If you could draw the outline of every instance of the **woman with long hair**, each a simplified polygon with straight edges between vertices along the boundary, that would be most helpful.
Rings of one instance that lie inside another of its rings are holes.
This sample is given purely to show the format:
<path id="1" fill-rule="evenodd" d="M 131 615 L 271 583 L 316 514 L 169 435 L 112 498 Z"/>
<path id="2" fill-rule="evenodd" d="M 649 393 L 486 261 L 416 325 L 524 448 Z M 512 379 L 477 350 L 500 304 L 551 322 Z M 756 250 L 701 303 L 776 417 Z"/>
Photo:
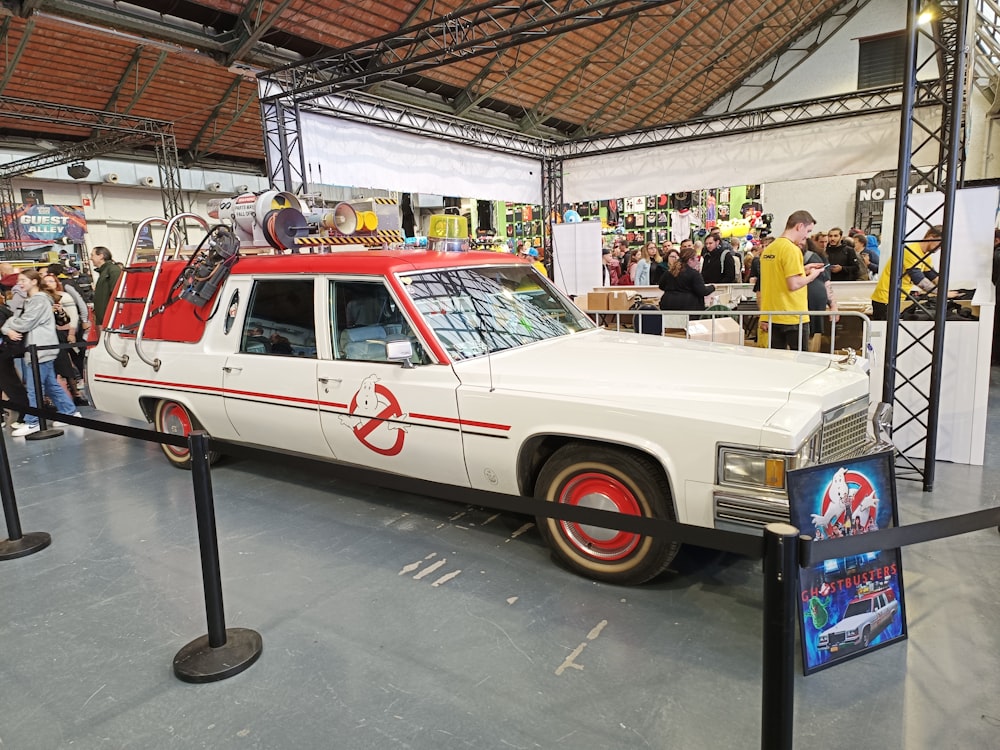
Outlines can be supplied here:
<path id="1" fill-rule="evenodd" d="M 42 276 L 32 268 L 19 272 L 18 283 L 27 296 L 21 314 L 12 317 L 0 328 L 0 332 L 15 342 L 25 338 L 25 346 L 50 346 L 58 343 L 54 313 L 50 297 L 42 289 Z M 44 349 L 37 352 L 38 365 L 43 394 L 50 398 L 57 412 L 76 416 L 80 415 L 66 391 L 60 385 L 55 374 L 54 363 L 57 353 L 57 349 Z M 11 436 L 20 437 L 39 431 L 39 421 L 37 415 L 27 414 L 23 426 L 14 430 Z M 30 370 L 26 369 L 26 383 L 29 405 L 36 408 L 41 400 L 35 392 L 34 378 Z M 23 359 L 27 369 L 32 366 L 31 354 L 26 352 Z"/>
<path id="2" fill-rule="evenodd" d="M 55 274 L 47 273 L 41 277 L 43 290 L 52 300 L 54 313 L 62 311 L 69 320 L 62 324 L 56 321 L 56 330 L 59 343 L 76 343 L 80 315 L 74 298 L 64 289 L 62 284 Z M 60 349 L 54 363 L 56 374 L 64 379 L 76 405 L 88 405 L 87 400 L 83 398 L 79 392 L 77 383 L 81 380 L 81 374 L 73 361 L 69 349 Z"/>
<path id="3" fill-rule="evenodd" d="M 693 311 L 705 309 L 705 298 L 715 292 L 715 285 L 706 285 L 700 271 L 700 259 L 693 248 L 681 248 L 678 256 L 671 261 L 669 270 L 660 281 L 659 287 L 663 292 L 659 306 L 661 310 L 672 310 Z"/>
<path id="4" fill-rule="evenodd" d="M 650 250 L 655 254 L 656 248 L 655 243 L 649 243 L 649 245 L 642 247 L 640 252 L 640 256 L 636 266 L 634 282 L 636 286 L 646 286 L 650 284 L 651 257 Z"/>

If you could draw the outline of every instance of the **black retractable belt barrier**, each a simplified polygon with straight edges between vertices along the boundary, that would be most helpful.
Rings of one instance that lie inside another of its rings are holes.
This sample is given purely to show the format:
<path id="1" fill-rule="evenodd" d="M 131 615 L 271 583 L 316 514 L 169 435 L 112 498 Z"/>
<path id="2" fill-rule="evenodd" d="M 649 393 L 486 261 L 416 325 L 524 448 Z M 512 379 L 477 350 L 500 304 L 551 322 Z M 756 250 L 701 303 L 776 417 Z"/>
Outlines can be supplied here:
<path id="1" fill-rule="evenodd" d="M 22 533 L 16 502 L 6 443 L 2 427 L 0 425 L 0 500 L 3 506 L 8 535 L 8 539 L 0 541 L 0 560 L 14 559 L 38 552 L 51 544 L 51 536 L 45 532 L 31 532 L 27 534 Z"/>
<path id="2" fill-rule="evenodd" d="M 789 524 L 773 523 L 766 526 L 764 532 L 764 585 L 761 749 L 766 750 L 791 750 L 793 746 L 794 668 L 795 616 L 797 611 L 795 593 L 798 576 L 798 554 L 799 530 Z"/>
<path id="3" fill-rule="evenodd" d="M 256 662 L 262 651 L 262 638 L 256 631 L 240 628 L 226 628 L 225 624 L 218 548 L 210 470 L 208 436 L 203 430 L 191 432 L 188 440 L 194 489 L 208 629 L 208 634 L 191 641 L 178 652 L 173 661 L 174 674 L 181 680 L 194 683 L 202 683 L 222 680 L 240 673 Z"/>
<path id="4" fill-rule="evenodd" d="M 31 358 L 31 368 L 35 391 L 35 400 L 36 406 L 42 406 L 44 399 L 38 357 L 38 347 L 35 345 L 30 345 L 26 348 Z M 25 440 L 43 440 L 61 436 L 65 433 L 60 429 L 49 428 L 45 416 L 39 414 L 39 430 L 25 436 Z M 46 348 L 58 348 L 56 347 L 43 347 Z"/>

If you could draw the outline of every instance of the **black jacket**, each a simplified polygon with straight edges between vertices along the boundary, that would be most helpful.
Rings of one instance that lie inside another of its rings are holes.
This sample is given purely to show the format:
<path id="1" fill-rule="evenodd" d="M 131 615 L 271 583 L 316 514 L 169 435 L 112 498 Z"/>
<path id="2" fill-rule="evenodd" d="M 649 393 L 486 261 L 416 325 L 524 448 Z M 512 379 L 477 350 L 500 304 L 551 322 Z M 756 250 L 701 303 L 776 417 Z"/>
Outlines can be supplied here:
<path id="1" fill-rule="evenodd" d="M 702 276 L 707 283 L 724 283 L 729 284 L 738 282 L 736 267 L 735 254 L 724 245 L 720 245 L 712 252 L 703 252 Z"/>
<path id="2" fill-rule="evenodd" d="M 849 244 L 829 245 L 826 250 L 830 266 L 839 265 L 843 267 L 840 272 L 831 272 L 832 281 L 853 281 L 859 278 L 859 259 L 852 242 Z"/>
<path id="3" fill-rule="evenodd" d="M 668 272 L 664 274 L 659 284 L 659 288 L 663 291 L 659 306 L 661 310 L 705 310 L 704 298 L 715 292 L 715 287 L 711 285 L 706 285 L 700 273 L 691 267 L 684 267 L 677 277 Z"/>

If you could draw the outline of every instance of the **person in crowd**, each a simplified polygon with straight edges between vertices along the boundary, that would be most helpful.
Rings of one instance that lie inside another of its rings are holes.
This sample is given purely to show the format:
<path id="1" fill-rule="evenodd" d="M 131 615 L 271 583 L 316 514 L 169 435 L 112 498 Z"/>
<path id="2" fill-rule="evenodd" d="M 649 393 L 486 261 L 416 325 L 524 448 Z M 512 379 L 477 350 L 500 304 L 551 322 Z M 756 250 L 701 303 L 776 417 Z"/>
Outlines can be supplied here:
<path id="1" fill-rule="evenodd" d="M 659 304 L 660 310 L 671 310 L 694 311 L 705 309 L 705 298 L 715 292 L 715 286 L 706 284 L 699 269 L 700 259 L 693 248 L 688 247 L 680 250 L 677 258 L 672 260 L 669 270 L 660 281 L 659 287 L 663 292 Z"/>
<path id="2" fill-rule="evenodd" d="M 932 291 L 936 288 L 937 272 L 933 267 L 930 256 L 941 248 L 942 227 L 937 225 L 929 228 L 923 239 L 913 243 L 905 244 L 903 252 L 903 266 L 900 291 L 903 300 L 909 294 L 920 294 Z M 883 268 L 871 298 L 873 310 L 872 320 L 887 321 L 889 297 L 889 288 L 892 275 L 893 258 L 891 256 Z"/>
<path id="3" fill-rule="evenodd" d="M 667 256 L 671 253 L 677 253 L 673 250 L 672 243 L 664 243 L 662 247 L 657 247 L 654 255 L 650 260 L 651 263 L 649 285 L 658 286 L 663 274 L 667 272 L 669 263 Z"/>
<path id="4" fill-rule="evenodd" d="M 536 270 L 543 276 L 548 277 L 548 273 L 544 263 L 540 260 L 538 248 L 532 247 L 528 249 L 528 256 Z"/>
<path id="5" fill-rule="evenodd" d="M 830 265 L 830 272 L 833 281 L 853 281 L 859 279 L 859 262 L 853 241 L 844 238 L 842 228 L 834 227 L 828 231 L 828 241 L 826 252 Z"/>
<path id="6" fill-rule="evenodd" d="M 620 276 L 620 263 L 615 257 L 612 249 L 605 248 L 602 252 L 602 282 L 604 286 L 615 286 L 619 284 Z"/>
<path id="7" fill-rule="evenodd" d="M 866 235 L 866 251 L 868 255 L 867 262 L 870 278 L 874 278 L 878 275 L 880 260 L 880 253 L 878 243 L 878 238 L 874 235 Z"/>
<path id="8" fill-rule="evenodd" d="M 42 276 L 34 269 L 26 269 L 20 272 L 18 282 L 26 294 L 27 298 L 21 315 L 10 317 L 0 328 L 0 332 L 15 341 L 25 340 L 27 346 L 50 346 L 58 343 L 54 315 L 50 298 L 42 289 Z M 57 350 L 45 349 L 37 352 L 38 365 L 43 393 L 35 394 L 34 377 L 26 377 L 26 382 L 29 406 L 36 407 L 40 402 L 43 395 L 50 399 L 58 413 L 81 416 L 67 393 L 61 386 L 56 377 L 54 366 Z M 29 414 L 24 417 L 24 425 L 11 433 L 16 438 L 39 431 L 39 421 L 37 416 Z M 32 366 L 30 354 L 24 356 L 26 366 Z M 52 426 L 61 426 L 57 421 Z"/>
<path id="9" fill-rule="evenodd" d="M 648 286 L 650 282 L 651 260 L 650 251 L 655 254 L 657 250 L 655 243 L 650 243 L 639 250 L 639 259 L 636 266 L 634 283 L 638 286 Z"/>
<path id="10" fill-rule="evenodd" d="M 724 247 L 721 238 L 713 232 L 705 237 L 705 248 L 703 253 L 702 274 L 707 284 L 724 283 L 728 284 L 737 283 L 736 261 L 732 250 Z"/>
<path id="11" fill-rule="evenodd" d="M 827 257 L 828 233 L 820 231 L 813 234 L 812 238 L 816 245 L 818 252 L 825 258 Z"/>
<path id="12" fill-rule="evenodd" d="M 749 283 L 754 256 L 752 247 L 744 254 L 743 265 L 741 272 L 741 279 L 743 283 Z"/>
<path id="13" fill-rule="evenodd" d="M 636 274 L 641 254 L 641 249 L 637 248 L 629 252 L 628 255 L 627 269 L 626 274 L 628 279 L 625 283 L 633 285 L 636 284 Z"/>
<path id="14" fill-rule="evenodd" d="M 81 378 L 76 385 L 79 392 L 84 390 L 83 376 L 85 364 L 87 331 L 91 328 L 89 307 L 77 281 L 62 264 L 57 263 L 48 265 L 47 273 L 55 276 L 62 286 L 62 290 L 71 296 L 76 307 L 78 320 L 74 335 L 76 341 L 82 345 L 69 350 L 69 355 Z"/>
<path id="15" fill-rule="evenodd" d="M 696 249 L 693 240 L 688 238 L 681 241 L 679 245 L 679 250 L 686 248 Z M 701 251 L 701 247 L 697 248 L 699 255 Z"/>
<path id="16" fill-rule="evenodd" d="M 97 272 L 97 279 L 94 285 L 94 320 L 96 328 L 99 333 L 104 323 L 104 318 L 109 305 L 111 296 L 117 284 L 121 271 L 121 266 L 114 262 L 111 251 L 107 247 L 99 246 L 93 249 L 90 254 L 90 259 Z"/>
<path id="17" fill-rule="evenodd" d="M 822 255 L 813 239 L 807 237 L 802 245 L 804 266 L 817 265 L 823 266 L 821 273 L 807 285 L 807 293 L 808 311 L 813 312 L 823 312 L 837 309 L 837 304 L 835 299 L 826 257 Z M 819 352 L 819 342 L 817 338 L 829 332 L 828 317 L 824 315 L 810 315 L 811 350 Z"/>
<path id="18" fill-rule="evenodd" d="M 815 227 L 815 220 L 808 211 L 799 210 L 792 213 L 788 218 L 782 235 L 769 244 L 761 256 L 760 308 L 763 312 L 776 314 L 762 316 L 760 327 L 769 333 L 768 348 L 802 350 L 806 349 L 806 339 L 810 332 L 808 309 L 808 296 L 807 285 L 820 276 L 825 264 L 813 263 L 806 268 L 800 246 Z"/>
<path id="19" fill-rule="evenodd" d="M 853 236 L 854 247 L 858 260 L 857 262 L 858 268 L 857 280 L 864 281 L 869 280 L 870 276 L 867 259 L 863 255 L 867 255 L 867 236 L 863 234 L 859 233 Z"/>
<path id="20" fill-rule="evenodd" d="M 0 389 L 7 399 L 19 404 L 28 404 L 28 398 L 26 390 L 18 368 L 15 363 L 20 364 L 20 355 L 15 356 L 6 346 L 1 346 L 0 351 Z M 5 298 L 7 294 L 18 288 L 18 279 L 19 275 L 13 265 L 8 262 L 2 262 L 0 266 L 0 290 Z M 15 416 L 11 423 L 13 429 L 24 427 L 24 412 L 16 408 L 10 410 Z M 3 309 L 4 322 L 15 314 L 13 309 L 1 300 L 0 305 Z M 21 296 L 22 303 L 18 310 L 23 309 L 23 296 Z"/>
<path id="21" fill-rule="evenodd" d="M 73 296 L 66 291 L 57 277 L 53 274 L 47 273 L 42 278 L 43 291 L 51 298 L 55 315 L 59 317 L 59 311 L 64 312 L 68 322 L 61 323 L 56 319 L 56 330 L 59 343 L 76 343 L 79 329 L 79 312 Z M 79 387 L 82 378 L 71 357 L 69 349 L 60 349 L 57 354 L 54 365 L 57 376 L 62 377 L 76 405 L 89 405 L 88 401 L 81 394 Z"/>

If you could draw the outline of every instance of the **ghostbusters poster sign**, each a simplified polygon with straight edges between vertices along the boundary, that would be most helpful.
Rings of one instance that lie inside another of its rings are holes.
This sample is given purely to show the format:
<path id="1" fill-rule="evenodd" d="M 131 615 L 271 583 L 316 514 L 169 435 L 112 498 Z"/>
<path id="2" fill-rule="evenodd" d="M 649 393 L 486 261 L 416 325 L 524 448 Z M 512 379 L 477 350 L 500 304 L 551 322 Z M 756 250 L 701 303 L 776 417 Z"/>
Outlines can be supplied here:
<path id="1" fill-rule="evenodd" d="M 800 570 L 799 594 L 803 671 L 808 674 L 871 651 L 906 637 L 906 627 L 900 550 L 892 549 L 824 561 L 812 568 Z M 788 472 L 788 491 L 792 523 L 804 534 L 820 540 L 863 534 L 893 525 L 897 519 L 893 457 L 891 451 L 854 459 Z"/>

